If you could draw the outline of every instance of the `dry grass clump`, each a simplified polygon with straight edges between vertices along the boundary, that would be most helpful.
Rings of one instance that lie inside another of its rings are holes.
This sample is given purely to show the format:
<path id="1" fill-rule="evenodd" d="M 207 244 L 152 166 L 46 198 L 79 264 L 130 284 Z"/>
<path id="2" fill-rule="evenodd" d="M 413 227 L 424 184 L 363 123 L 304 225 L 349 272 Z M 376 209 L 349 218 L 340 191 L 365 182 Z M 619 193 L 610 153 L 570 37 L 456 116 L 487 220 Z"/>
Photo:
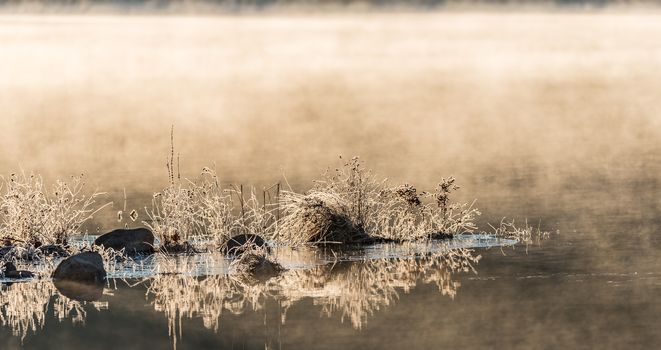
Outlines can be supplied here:
<path id="1" fill-rule="evenodd" d="M 236 214 L 235 229 L 232 235 L 239 234 L 255 234 L 264 237 L 275 237 L 279 223 L 280 212 L 279 203 L 280 183 L 276 184 L 261 191 L 262 199 L 258 198 L 256 187 L 250 187 L 250 191 L 246 198 L 243 185 L 238 186 L 232 186 L 231 192 L 237 199 L 235 209 Z"/>
<path id="2" fill-rule="evenodd" d="M 385 180 L 378 180 L 356 156 L 333 171 L 327 171 L 311 190 L 304 194 L 287 191 L 281 197 L 279 185 L 261 191 L 262 198 L 258 198 L 254 187 L 249 190 L 246 198 L 243 186 L 221 187 L 217 174 L 211 168 L 204 168 L 199 181 L 182 180 L 179 173 L 175 176 L 174 140 L 172 132 L 170 157 L 167 163 L 169 186 L 162 191 L 154 194 L 151 210 L 146 210 L 151 222 L 144 222 L 159 237 L 162 250 L 169 252 L 195 251 L 191 246 L 196 242 L 211 242 L 217 247 L 221 247 L 233 236 L 239 234 L 255 234 L 291 245 L 310 243 L 369 243 L 377 241 L 387 241 L 396 242 L 451 237 L 455 234 L 476 229 L 473 218 L 480 213 L 470 205 L 450 202 L 450 194 L 459 188 L 453 178 L 443 179 L 434 192 L 419 192 L 412 185 L 392 186 Z M 276 194 L 272 198 L 271 191 L 276 187 Z"/>
<path id="3" fill-rule="evenodd" d="M 152 209 L 144 208 L 150 221 L 143 223 L 159 238 L 161 251 L 178 253 L 183 252 L 194 252 L 190 241 L 204 239 L 207 235 L 207 227 L 204 219 L 208 216 L 206 209 L 202 204 L 202 197 L 212 198 L 222 193 L 219 187 L 215 188 L 208 183 L 198 184 L 188 180 L 182 181 L 179 169 L 179 155 L 177 159 L 177 168 L 175 172 L 174 145 L 174 126 L 171 130 L 171 139 L 170 156 L 166 164 L 168 175 L 168 185 L 163 191 L 154 193 L 152 200 Z M 219 203 L 225 203 L 221 199 Z M 223 205 L 217 208 L 222 209 Z"/>
<path id="4" fill-rule="evenodd" d="M 83 192 L 84 185 L 83 176 L 72 176 L 69 182 L 57 180 L 50 191 L 46 187 L 41 177 L 35 175 L 13 174 L 7 179 L 2 179 L 3 192 L 0 198 L 0 241 L 6 245 L 17 245 L 23 248 L 28 249 L 51 244 L 66 246 L 70 236 L 81 233 L 81 227 L 97 212 L 108 204 L 100 206 L 95 202 L 103 193 L 96 192 L 87 196 Z"/>
<path id="5" fill-rule="evenodd" d="M 168 187 L 162 191 L 154 194 L 151 209 L 145 209 L 150 220 L 143 223 L 150 228 L 159 239 L 162 250 L 169 252 L 186 252 L 208 245 L 221 248 L 232 236 L 244 233 L 272 236 L 276 226 L 276 215 L 273 210 L 274 204 L 266 204 L 258 199 L 255 189 L 251 188 L 248 197 L 244 193 L 243 186 L 234 186 L 222 187 L 215 171 L 210 168 L 204 168 L 201 174 L 201 180 L 196 182 L 189 180 L 173 179 Z"/>
<path id="6" fill-rule="evenodd" d="M 457 233 L 470 232 L 476 229 L 474 218 L 481 213 L 470 204 L 453 203 L 450 199 L 451 193 L 459 188 L 452 177 L 442 180 L 433 192 L 418 192 L 414 186 L 407 184 L 396 186 L 389 185 L 387 180 L 377 180 L 370 170 L 365 169 L 357 156 L 333 171 L 327 171 L 321 180 L 315 181 L 315 186 L 304 195 L 289 192 L 285 192 L 282 199 L 283 219 L 278 228 L 278 239 L 288 243 L 335 241 L 346 243 L 357 243 L 383 240 L 396 242 L 451 237 Z"/>
<path id="7" fill-rule="evenodd" d="M 270 199 L 270 189 L 266 189 L 262 192 L 263 202 L 259 201 L 255 189 L 251 187 L 247 199 L 242 185 L 238 186 L 231 185 L 223 187 L 215 170 L 208 167 L 203 168 L 199 181 L 182 180 L 179 172 L 178 157 L 175 172 L 174 145 L 174 135 L 172 129 L 170 158 L 167 163 L 169 184 L 163 191 L 153 194 L 152 209 L 145 208 L 149 221 L 143 223 L 149 227 L 160 240 L 161 250 L 168 252 L 193 252 L 203 244 L 219 247 L 226 243 L 232 236 L 244 233 L 271 235 L 277 223 L 273 209 L 276 205 L 266 203 L 267 192 Z"/>
<path id="8" fill-rule="evenodd" d="M 374 236 L 396 241 L 407 241 L 440 238 L 450 238 L 459 233 L 471 232 L 477 228 L 474 222 L 475 217 L 481 213 L 470 204 L 460 203 L 454 203 L 450 201 L 450 194 L 460 188 L 455 185 L 455 179 L 451 177 L 441 181 L 434 192 L 418 192 L 414 186 L 407 184 L 382 189 L 377 195 L 373 210 L 377 215 L 371 216 L 369 224 L 370 231 Z"/>
<path id="9" fill-rule="evenodd" d="M 31 271 L 39 278 L 49 278 L 63 254 L 75 254 L 85 251 L 95 251 L 100 253 L 103 258 L 106 270 L 111 273 L 119 268 L 119 263 L 128 259 L 123 253 L 93 245 L 86 240 L 72 243 L 71 236 L 83 234 L 83 225 L 93 218 L 96 213 L 112 203 L 98 204 L 98 199 L 105 193 L 95 192 L 87 196 L 84 192 L 85 183 L 82 176 L 72 176 L 69 182 L 59 180 L 49 189 L 41 177 L 33 174 L 29 175 L 23 174 L 12 174 L 8 179 L 2 178 L 2 195 L 0 199 L 0 264 L 4 265 L 5 261 L 13 263 L 23 269 Z M 49 255 L 48 250 L 56 251 Z"/>
<path id="10" fill-rule="evenodd" d="M 192 183 L 188 187 L 180 182 L 176 184 L 172 183 L 162 191 L 153 195 L 151 210 L 146 209 L 150 222 L 144 222 L 160 240 L 160 249 L 174 252 L 187 251 L 191 241 L 196 240 L 203 240 L 207 235 L 208 229 L 204 220 L 207 214 L 201 204 L 200 196 L 204 195 L 204 188 Z"/>
<path id="11" fill-rule="evenodd" d="M 278 228 L 278 239 L 292 245 L 308 243 L 360 243 L 369 238 L 361 227 L 349 216 L 352 210 L 347 205 L 346 201 L 334 193 L 320 192 L 314 192 L 307 195 L 302 195 L 287 191 L 283 197 L 282 209 L 284 214 Z"/>

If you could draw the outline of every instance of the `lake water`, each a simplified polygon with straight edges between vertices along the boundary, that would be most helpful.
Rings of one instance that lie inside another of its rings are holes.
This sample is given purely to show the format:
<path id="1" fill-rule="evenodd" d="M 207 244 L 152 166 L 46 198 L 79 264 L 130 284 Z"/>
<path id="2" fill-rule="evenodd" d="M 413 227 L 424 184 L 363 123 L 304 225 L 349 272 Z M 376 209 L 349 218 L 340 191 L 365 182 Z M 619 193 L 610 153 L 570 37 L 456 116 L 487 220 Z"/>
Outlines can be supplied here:
<path id="1" fill-rule="evenodd" d="M 127 348 L 338 349 L 519 348 L 650 349 L 661 345 L 661 250 L 661 103 L 661 16 L 651 14 L 493 13 L 232 16 L 228 17 L 0 16 L 0 118 L 2 122 L 0 169 L 4 175 L 23 170 L 42 174 L 47 181 L 85 172 L 89 189 L 99 188 L 114 205 L 98 215 L 88 229 L 93 234 L 129 223 L 115 220 L 118 209 L 137 209 L 141 221 L 152 194 L 166 186 L 171 124 L 175 126 L 175 146 L 181 157 L 181 176 L 196 178 L 204 166 L 214 165 L 224 182 L 268 186 L 285 178 L 295 190 L 305 190 L 326 167 L 335 167 L 338 155 L 360 155 L 375 172 L 396 182 L 410 182 L 422 189 L 432 189 L 441 177 L 456 176 L 461 187 L 455 199 L 475 202 L 484 214 L 477 220 L 482 231 L 506 217 L 552 232 L 549 238 L 531 246 L 476 247 L 473 254 L 482 256 L 470 271 L 452 271 L 438 254 L 414 259 L 411 254 L 430 247 L 394 252 L 390 246 L 335 254 L 307 249 L 278 251 L 276 255 L 290 269 L 278 280 L 256 285 L 241 284 L 224 274 L 228 262 L 217 256 L 199 256 L 197 261 L 179 261 L 181 274 L 130 274 L 111 280 L 98 301 L 82 303 L 61 295 L 49 280 L 0 286 L 0 348 Z"/>

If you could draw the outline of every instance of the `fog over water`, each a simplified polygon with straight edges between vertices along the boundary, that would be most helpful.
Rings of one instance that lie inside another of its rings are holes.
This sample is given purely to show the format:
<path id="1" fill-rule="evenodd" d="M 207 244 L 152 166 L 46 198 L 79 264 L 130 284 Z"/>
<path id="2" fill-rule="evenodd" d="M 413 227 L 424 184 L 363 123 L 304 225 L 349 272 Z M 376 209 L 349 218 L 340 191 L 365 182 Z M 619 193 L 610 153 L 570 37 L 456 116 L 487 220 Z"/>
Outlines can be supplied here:
<path id="1" fill-rule="evenodd" d="M 203 166 L 214 164 L 223 180 L 258 185 L 278 181 L 283 171 L 292 182 L 305 188 L 326 166 L 334 166 L 338 155 L 360 155 L 375 171 L 395 180 L 413 182 L 423 188 L 433 186 L 442 176 L 457 175 L 467 198 L 510 187 L 528 192 L 540 187 L 569 192 L 573 183 L 608 185 L 609 181 L 644 181 L 646 186 L 658 186 L 657 168 L 661 129 L 657 92 L 660 86 L 661 24 L 656 15 L 532 14 L 437 14 L 422 14 L 210 17 L 206 18 L 82 16 L 50 17 L 8 16 L 0 18 L 0 103 L 4 122 L 0 162 L 5 173 L 21 168 L 54 178 L 82 172 L 103 191 L 153 191 L 167 180 L 164 164 L 169 153 L 169 129 L 174 123 L 176 150 L 181 156 L 182 176 L 195 177 Z"/>
<path id="2" fill-rule="evenodd" d="M 475 202 L 484 214 L 480 222 L 482 229 L 506 215 L 560 234 L 526 255 L 519 250 L 506 257 L 494 250 L 485 252 L 479 277 L 465 279 L 456 304 L 448 299 L 436 304 L 436 294 L 426 287 L 374 318 L 361 333 L 324 318 L 318 326 L 342 344 L 375 348 L 390 344 L 420 348 L 444 344 L 474 348 L 490 346 L 500 339 L 504 348 L 590 347 L 643 348 L 658 344 L 660 273 L 661 173 L 661 13 L 514 12 L 483 12 L 262 14 L 206 16 L 0 15 L 0 171 L 4 176 L 22 169 L 39 173 L 48 181 L 84 172 L 90 189 L 105 191 L 116 206 L 99 215 L 95 223 L 102 231 L 118 225 L 111 219 L 121 205 L 125 188 L 129 208 L 141 209 L 167 182 L 166 162 L 170 151 L 170 128 L 174 124 L 176 152 L 180 155 L 182 177 L 196 178 L 203 167 L 214 165 L 223 182 L 267 186 L 286 178 L 296 190 L 306 190 L 325 168 L 338 165 L 338 156 L 360 156 L 375 172 L 396 182 L 411 182 L 421 189 L 431 189 L 444 177 L 454 175 L 462 188 L 455 199 Z M 292 313 L 290 332 L 281 340 L 292 347 L 332 346 L 332 340 L 311 345 L 305 337 L 309 305 Z M 260 314 L 227 325 L 238 333 L 226 333 L 225 342 L 261 322 Z M 199 324 L 185 341 L 190 347 L 217 342 Z M 400 319 L 413 326 L 399 340 L 380 336 L 392 334 L 392 323 Z M 418 333 L 435 325 L 441 312 L 452 316 L 434 333 Z M 482 338 L 460 332 L 481 327 Z M 43 333 L 32 345 L 48 339 Z M 155 323 L 153 314 L 140 316 Z M 429 304 L 436 313 L 425 314 Z M 98 321 L 115 325 L 115 319 Z"/>

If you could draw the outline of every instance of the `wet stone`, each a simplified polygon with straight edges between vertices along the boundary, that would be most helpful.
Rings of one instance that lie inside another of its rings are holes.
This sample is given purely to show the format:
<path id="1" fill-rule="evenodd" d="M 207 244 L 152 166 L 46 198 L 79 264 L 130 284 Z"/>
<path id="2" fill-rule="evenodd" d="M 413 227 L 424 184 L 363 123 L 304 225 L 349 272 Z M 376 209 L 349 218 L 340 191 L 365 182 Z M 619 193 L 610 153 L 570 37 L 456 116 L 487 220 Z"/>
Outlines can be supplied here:
<path id="1" fill-rule="evenodd" d="M 103 281 L 107 275 L 103 265 L 103 260 L 100 254 L 93 252 L 86 252 L 74 255 L 62 261 L 55 270 L 52 276 L 55 280 L 65 280 L 92 283 L 98 283 Z"/>
<path id="2" fill-rule="evenodd" d="M 95 245 L 102 246 L 107 249 L 111 248 L 117 251 L 124 249 L 124 252 L 129 255 L 140 254 L 152 254 L 154 251 L 154 242 L 155 238 L 152 232 L 145 228 L 137 228 L 135 229 L 117 229 L 98 237 L 94 242 Z"/>

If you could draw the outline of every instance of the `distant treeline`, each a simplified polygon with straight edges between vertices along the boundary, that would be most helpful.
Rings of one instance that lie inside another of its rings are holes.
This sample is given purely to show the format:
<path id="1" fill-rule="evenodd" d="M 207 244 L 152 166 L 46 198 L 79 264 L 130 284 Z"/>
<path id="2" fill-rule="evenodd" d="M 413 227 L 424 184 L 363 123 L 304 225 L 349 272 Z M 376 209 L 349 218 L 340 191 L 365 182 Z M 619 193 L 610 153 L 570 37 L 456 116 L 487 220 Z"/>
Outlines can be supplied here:
<path id="1" fill-rule="evenodd" d="M 306 11 L 361 10 L 392 11 L 401 10 L 425 10 L 463 8 L 489 8 L 493 9 L 504 8 L 549 8 L 602 9 L 611 6 L 634 6 L 655 7 L 661 5 L 661 1 L 657 0 L 0 0 L 0 12 L 9 13 L 39 13 L 43 12 L 72 13 L 104 12 L 137 13 L 189 13 L 194 14 L 229 13 L 300 10 Z"/>
<path id="2" fill-rule="evenodd" d="M 532 5 L 536 4 L 545 5 L 549 4 L 572 5 L 583 5 L 587 4 L 598 5 L 616 4 L 620 5 L 639 4 L 660 4 L 658 0 L 548 0 L 0 0 L 0 5 L 40 4 L 45 5 L 103 5 L 132 6 L 158 8 L 163 8 L 172 6 L 203 5 L 214 5 L 230 7 L 265 7 L 281 5 L 319 6 L 342 6 L 357 5 L 380 6 L 432 6 L 472 4 L 483 5 Z"/>

